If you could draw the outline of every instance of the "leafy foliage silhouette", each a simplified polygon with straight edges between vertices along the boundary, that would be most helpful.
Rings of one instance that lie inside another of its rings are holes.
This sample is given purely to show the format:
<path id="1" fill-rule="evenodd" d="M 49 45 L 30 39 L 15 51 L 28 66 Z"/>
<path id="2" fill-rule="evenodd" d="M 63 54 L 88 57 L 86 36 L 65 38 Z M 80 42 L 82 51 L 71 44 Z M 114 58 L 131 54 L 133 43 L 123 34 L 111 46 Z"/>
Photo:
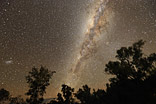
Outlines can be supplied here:
<path id="1" fill-rule="evenodd" d="M 104 104 L 102 103 L 107 102 L 106 92 L 103 90 L 98 89 L 97 91 L 93 90 L 93 92 L 91 92 L 91 88 L 90 88 L 86 85 L 85 85 L 81 88 L 75 93 L 74 94 L 74 89 L 68 86 L 63 84 L 62 87 L 62 94 L 60 93 L 58 93 L 57 98 L 53 100 L 49 103 L 47 104 Z"/>
<path id="2" fill-rule="evenodd" d="M 116 58 L 119 60 L 115 61 L 111 61 L 107 64 L 106 65 L 105 71 L 109 74 L 116 76 L 112 78 L 110 78 L 110 84 L 107 84 L 107 87 L 106 92 L 112 104 L 152 104 L 156 103 L 156 95 L 155 97 L 156 91 L 156 65 L 156 54 L 154 53 L 153 53 L 148 56 L 144 54 L 143 55 L 142 48 L 145 42 L 141 40 L 128 47 L 122 47 L 121 49 L 117 50 L 117 53 Z"/>
<path id="3" fill-rule="evenodd" d="M 77 99 L 79 99 L 80 100 L 82 104 L 91 103 L 92 101 L 92 95 L 90 90 L 92 90 L 86 85 L 84 85 L 82 89 L 80 88 L 75 95 Z"/>
<path id="4" fill-rule="evenodd" d="M 1 89 L 0 90 L 0 102 L 4 100 L 8 100 L 10 95 L 9 91 L 8 91 L 3 88 Z"/>
<path id="5" fill-rule="evenodd" d="M 81 87 L 77 92 L 76 94 L 75 92 L 75 96 L 79 101 L 80 99 L 81 104 L 103 104 L 103 103 L 108 101 L 104 98 L 108 98 L 106 96 L 106 92 L 104 90 L 98 89 L 96 92 L 94 88 L 92 93 L 91 90 L 92 89 L 87 86 L 89 85 L 84 85 L 81 90 Z"/>
<path id="6" fill-rule="evenodd" d="M 78 104 L 73 97 L 74 95 L 73 91 L 74 93 L 74 88 L 72 88 L 67 85 L 63 84 L 62 87 L 62 91 L 61 89 L 62 94 L 60 93 L 57 94 L 57 99 L 51 101 L 49 104 Z"/>
<path id="7" fill-rule="evenodd" d="M 26 103 L 22 97 L 20 96 L 16 96 L 18 97 L 12 97 L 8 100 L 10 100 L 10 103 L 8 104 L 26 104 Z"/>
<path id="8" fill-rule="evenodd" d="M 26 94 L 26 95 L 30 96 L 27 100 L 28 103 L 31 104 L 40 104 L 42 103 L 44 99 L 43 100 L 43 96 L 46 92 L 46 87 L 50 85 L 50 82 L 49 82 L 52 77 L 52 75 L 56 72 L 54 71 L 52 72 L 45 68 L 41 66 L 41 68 L 40 69 L 34 68 L 36 67 L 32 68 L 32 69 L 26 77 L 26 80 L 29 85 L 29 89 L 30 88 Z"/>

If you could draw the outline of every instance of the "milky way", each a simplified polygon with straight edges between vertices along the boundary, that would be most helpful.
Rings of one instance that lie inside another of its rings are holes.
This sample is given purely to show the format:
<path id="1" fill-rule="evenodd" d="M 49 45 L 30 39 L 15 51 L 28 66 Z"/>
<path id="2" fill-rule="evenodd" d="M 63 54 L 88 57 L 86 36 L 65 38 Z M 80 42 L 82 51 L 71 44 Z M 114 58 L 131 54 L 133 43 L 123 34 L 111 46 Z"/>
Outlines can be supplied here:
<path id="1" fill-rule="evenodd" d="M 100 34 L 101 35 L 103 35 L 107 28 L 104 27 L 108 27 L 109 21 L 112 15 L 112 11 L 106 10 L 108 9 L 107 4 L 110 1 L 108 0 L 101 0 L 99 1 L 97 0 L 95 4 L 96 4 L 93 17 L 91 17 L 91 20 L 88 26 L 87 32 L 83 35 L 85 35 L 84 40 L 81 44 L 82 44 L 80 48 L 78 57 L 77 58 L 76 62 L 71 70 L 71 71 L 67 76 L 66 82 L 65 83 L 71 86 L 75 87 L 78 82 L 80 77 L 79 72 L 81 72 L 81 69 L 83 69 L 83 66 L 84 62 L 95 54 L 97 50 L 96 49 L 98 38 L 101 38 Z M 108 12 L 110 13 L 107 13 Z"/>

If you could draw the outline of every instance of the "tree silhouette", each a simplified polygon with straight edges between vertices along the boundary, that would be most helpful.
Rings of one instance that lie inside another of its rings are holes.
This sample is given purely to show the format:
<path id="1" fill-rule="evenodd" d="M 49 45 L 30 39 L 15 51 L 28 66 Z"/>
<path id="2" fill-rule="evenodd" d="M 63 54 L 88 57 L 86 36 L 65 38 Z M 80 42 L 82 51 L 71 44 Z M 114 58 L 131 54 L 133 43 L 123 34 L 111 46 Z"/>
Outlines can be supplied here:
<path id="1" fill-rule="evenodd" d="M 18 97 L 12 97 L 8 100 L 10 100 L 10 103 L 8 104 L 26 104 L 26 103 L 22 97 L 20 96 L 16 96 Z"/>
<path id="2" fill-rule="evenodd" d="M 106 65 L 105 71 L 109 74 L 113 75 L 115 77 L 111 78 L 110 79 L 110 84 L 107 84 L 107 94 L 112 104 L 152 104 L 156 103 L 156 65 L 156 55 L 155 53 L 151 54 L 148 56 L 144 54 L 143 55 L 142 48 L 145 42 L 141 40 L 128 47 L 122 47 L 121 49 L 117 50 L 117 53 L 116 58 L 119 60 L 115 61 L 111 61 L 107 64 Z"/>
<path id="3" fill-rule="evenodd" d="M 107 99 L 106 92 L 104 90 L 100 89 L 99 88 L 96 92 L 94 88 L 92 93 L 91 90 L 92 89 L 88 87 L 88 85 L 84 85 L 81 90 L 81 87 L 77 92 L 76 94 L 75 92 L 75 96 L 79 101 L 80 99 L 81 104 L 103 104 L 108 101 L 107 100 L 106 97 Z"/>
<path id="4" fill-rule="evenodd" d="M 29 72 L 28 76 L 26 76 L 26 80 L 29 85 L 29 89 L 27 93 L 25 94 L 29 96 L 30 96 L 27 100 L 28 103 L 31 104 L 40 104 L 42 103 L 44 99 L 43 100 L 43 96 L 46 92 L 46 87 L 51 84 L 49 82 L 52 77 L 52 75 L 56 72 L 54 71 L 52 72 L 45 68 L 41 66 L 41 68 L 39 69 L 35 68 L 35 67 L 31 69 L 33 70 Z"/>
<path id="5" fill-rule="evenodd" d="M 92 90 L 86 85 L 85 84 L 81 90 L 81 88 L 76 92 L 78 93 L 75 93 L 76 98 L 80 100 L 82 104 L 91 104 L 92 102 L 92 95 L 90 90 Z"/>
<path id="6" fill-rule="evenodd" d="M 6 100 L 8 100 L 10 96 L 10 95 L 9 91 L 8 91 L 3 88 L 1 89 L 0 90 L 0 102 Z"/>
<path id="7" fill-rule="evenodd" d="M 79 103 L 75 102 L 75 99 L 73 97 L 74 88 L 72 88 L 64 84 L 62 86 L 62 91 L 61 89 L 62 94 L 60 93 L 59 92 L 56 99 L 51 101 L 49 104 L 77 104 Z"/>
<path id="8" fill-rule="evenodd" d="M 105 91 L 101 89 L 98 89 L 96 92 L 94 89 L 93 96 L 92 100 L 93 98 L 93 103 L 90 104 L 109 104 L 109 100 Z"/>

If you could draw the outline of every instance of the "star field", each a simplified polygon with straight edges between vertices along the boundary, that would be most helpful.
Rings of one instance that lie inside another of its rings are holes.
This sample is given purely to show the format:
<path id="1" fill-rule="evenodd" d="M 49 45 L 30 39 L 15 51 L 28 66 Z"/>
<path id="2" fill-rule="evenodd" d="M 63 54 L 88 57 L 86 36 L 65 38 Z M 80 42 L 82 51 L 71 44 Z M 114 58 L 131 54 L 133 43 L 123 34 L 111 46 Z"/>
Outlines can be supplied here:
<path id="1" fill-rule="evenodd" d="M 92 11 L 95 9 L 94 6 L 98 0 L 12 0 L 1 0 L 0 3 L 0 88 L 4 88 L 10 91 L 12 95 L 16 96 L 19 95 L 24 95 L 28 88 L 25 79 L 25 77 L 30 70 L 33 66 L 40 67 L 40 65 L 46 66 L 49 70 L 54 71 L 55 69 L 56 73 L 51 80 L 51 85 L 48 87 L 46 96 L 44 97 L 50 98 L 56 96 L 57 91 L 59 91 L 60 86 L 64 83 L 64 79 L 67 77 L 78 54 L 78 50 L 80 49 L 87 27 L 88 18 L 92 15 Z M 114 15 L 105 31 L 108 31 L 104 34 L 101 34 L 101 37 L 97 43 L 96 53 L 90 58 L 85 61 L 84 70 L 81 70 L 80 80 L 77 87 L 87 84 L 93 88 L 104 88 L 109 76 L 104 73 L 104 68 L 106 63 L 110 60 L 114 59 L 115 54 L 116 50 L 123 46 L 128 46 L 140 39 L 146 40 L 145 53 L 148 54 L 152 52 L 156 52 L 156 0 L 110 0 L 108 4 L 112 11 L 113 11 Z"/>

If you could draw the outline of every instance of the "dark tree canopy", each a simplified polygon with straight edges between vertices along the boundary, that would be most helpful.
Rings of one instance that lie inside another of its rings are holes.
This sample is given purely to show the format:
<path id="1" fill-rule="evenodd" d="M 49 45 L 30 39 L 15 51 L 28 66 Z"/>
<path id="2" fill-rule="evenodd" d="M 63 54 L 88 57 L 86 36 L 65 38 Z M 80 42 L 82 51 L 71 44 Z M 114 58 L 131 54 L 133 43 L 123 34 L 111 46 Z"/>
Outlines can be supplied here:
<path id="1" fill-rule="evenodd" d="M 26 103 L 22 97 L 20 96 L 16 96 L 18 97 L 12 97 L 8 100 L 10 100 L 10 103 L 8 104 L 26 104 Z"/>
<path id="2" fill-rule="evenodd" d="M 51 101 L 49 104 L 77 104 L 77 103 L 73 97 L 74 95 L 73 96 L 74 88 L 72 88 L 67 85 L 63 84 L 62 87 L 62 91 L 61 89 L 62 94 L 60 93 L 59 92 L 56 99 Z"/>
<path id="3" fill-rule="evenodd" d="M 156 54 L 154 53 L 153 53 L 148 56 L 144 54 L 143 55 L 142 48 L 145 42 L 141 40 L 128 47 L 122 47 L 121 49 L 117 50 L 117 53 L 116 58 L 119 60 L 115 61 L 111 61 L 107 64 L 106 65 L 105 71 L 110 74 L 116 76 L 112 78 L 110 78 L 110 84 L 107 84 L 107 93 L 110 97 L 111 100 L 112 98 L 112 103 L 121 104 L 152 104 L 156 103 L 156 95 L 155 97 L 156 91 Z"/>
<path id="4" fill-rule="evenodd" d="M 0 88 L 0 102 L 4 100 L 8 100 L 10 96 L 10 95 L 9 91 L 6 90 L 2 88 L 1 90 Z"/>
<path id="5" fill-rule="evenodd" d="M 49 82 L 52 77 L 53 73 L 55 73 L 54 71 L 52 72 L 45 68 L 41 66 L 41 68 L 39 69 L 35 68 L 35 67 L 31 69 L 33 70 L 29 72 L 28 76 L 26 76 L 26 80 L 29 85 L 29 89 L 27 93 L 25 94 L 31 97 L 26 101 L 30 104 L 40 104 L 42 103 L 44 99 L 43 100 L 43 96 L 46 92 L 46 89 L 49 84 L 50 86 L 50 82 Z"/>
<path id="6" fill-rule="evenodd" d="M 127 48 L 128 47 L 123 47 L 117 51 L 116 59 L 117 57 L 118 61 L 110 61 L 107 65 L 106 63 L 106 67 L 105 71 L 108 72 L 108 73 L 116 76 L 115 78 L 111 79 L 111 82 L 116 80 L 131 79 L 144 80 L 154 74 L 155 74 L 156 70 L 155 71 L 156 67 L 155 65 L 156 59 L 156 54 L 154 53 L 148 56 L 144 55 L 142 51 L 142 48 L 144 44 L 144 41 L 141 40 L 136 43 L 135 43 L 131 46 Z"/>
<path id="7" fill-rule="evenodd" d="M 90 103 L 91 104 L 92 100 L 91 96 L 92 98 L 91 89 L 86 85 L 84 85 L 82 89 L 80 88 L 75 95 L 77 99 L 79 99 L 80 100 L 82 104 L 89 104 Z"/>
<path id="8" fill-rule="evenodd" d="M 76 94 L 75 92 L 75 96 L 79 101 L 80 99 L 81 104 L 104 104 L 102 103 L 107 102 L 106 99 L 106 94 L 104 90 L 100 90 L 99 88 L 96 92 L 93 88 L 93 91 L 90 90 L 92 89 L 87 86 L 89 85 L 84 85 L 81 90 L 81 87 L 77 92 Z"/>

